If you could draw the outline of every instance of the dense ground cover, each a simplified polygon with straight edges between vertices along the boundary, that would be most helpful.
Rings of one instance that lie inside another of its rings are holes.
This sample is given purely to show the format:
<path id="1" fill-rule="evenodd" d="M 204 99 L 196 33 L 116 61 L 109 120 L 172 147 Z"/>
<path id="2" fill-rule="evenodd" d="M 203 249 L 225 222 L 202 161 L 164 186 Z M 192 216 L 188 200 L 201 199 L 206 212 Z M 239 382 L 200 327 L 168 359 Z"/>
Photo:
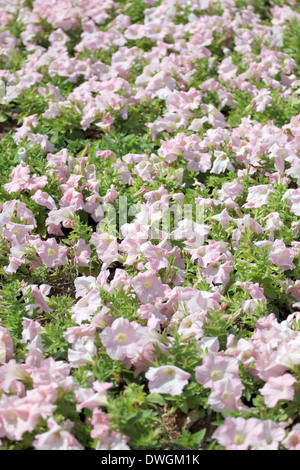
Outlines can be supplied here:
<path id="1" fill-rule="evenodd" d="M 300 188 L 300 81 L 300 8 L 297 0 L 163 0 L 107 1 L 91 0 L 0 0 L 0 449 L 14 449 L 300 449 Z"/>

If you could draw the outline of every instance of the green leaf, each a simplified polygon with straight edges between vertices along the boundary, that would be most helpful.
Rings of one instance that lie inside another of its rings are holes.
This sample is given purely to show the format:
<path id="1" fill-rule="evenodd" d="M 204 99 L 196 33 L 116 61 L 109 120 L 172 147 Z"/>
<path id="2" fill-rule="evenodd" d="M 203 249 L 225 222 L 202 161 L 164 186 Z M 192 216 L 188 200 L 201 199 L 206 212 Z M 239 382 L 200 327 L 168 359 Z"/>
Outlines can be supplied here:
<path id="1" fill-rule="evenodd" d="M 192 434 L 187 430 L 183 430 L 182 436 L 180 440 L 173 441 L 173 444 L 179 445 L 194 450 L 198 450 L 204 438 L 206 433 L 206 429 L 205 428 L 200 431 L 196 433 Z"/>
<path id="2" fill-rule="evenodd" d="M 165 406 L 167 402 L 166 401 L 162 395 L 157 393 L 152 393 L 147 397 L 147 401 L 150 403 L 157 404 L 161 406 Z"/>
<path id="3" fill-rule="evenodd" d="M 275 290 L 270 287 L 264 287 L 264 292 L 267 297 L 271 299 L 277 299 L 278 296 Z"/>
<path id="4" fill-rule="evenodd" d="M 192 434 L 192 437 L 195 444 L 199 447 L 204 438 L 206 433 L 206 429 L 205 428 L 200 431 L 196 433 Z"/>

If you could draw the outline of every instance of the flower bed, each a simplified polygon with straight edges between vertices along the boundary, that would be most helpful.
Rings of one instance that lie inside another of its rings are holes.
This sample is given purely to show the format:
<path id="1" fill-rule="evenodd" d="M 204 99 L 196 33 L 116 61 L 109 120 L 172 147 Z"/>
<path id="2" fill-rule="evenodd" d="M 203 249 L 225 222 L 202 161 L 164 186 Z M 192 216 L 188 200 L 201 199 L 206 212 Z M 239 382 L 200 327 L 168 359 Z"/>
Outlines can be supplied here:
<path id="1" fill-rule="evenodd" d="M 0 0 L 0 449 L 62 450 L 269 449 L 300 450 L 300 188 L 300 80 L 300 8 L 295 0 L 137 0 L 133 1 L 63 0 Z"/>

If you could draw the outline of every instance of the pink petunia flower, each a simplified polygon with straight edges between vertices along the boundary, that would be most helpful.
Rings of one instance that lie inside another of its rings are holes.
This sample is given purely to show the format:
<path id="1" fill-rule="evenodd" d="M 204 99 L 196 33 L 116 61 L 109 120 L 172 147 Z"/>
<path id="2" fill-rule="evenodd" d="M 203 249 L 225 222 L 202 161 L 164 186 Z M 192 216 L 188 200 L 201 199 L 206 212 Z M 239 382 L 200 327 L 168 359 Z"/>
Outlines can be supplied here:
<path id="1" fill-rule="evenodd" d="M 297 426 L 299 425 L 297 425 L 291 430 L 293 431 L 289 432 L 285 439 L 281 442 L 284 447 L 289 450 L 300 450 L 300 430 Z"/>
<path id="2" fill-rule="evenodd" d="M 69 431 L 68 428 L 69 422 L 62 426 L 56 423 L 56 421 L 52 417 L 48 419 L 47 424 L 49 429 L 46 433 L 36 435 L 33 446 L 36 450 L 83 450 L 85 449 Z"/>
<path id="3" fill-rule="evenodd" d="M 189 379 L 191 376 L 190 374 L 175 366 L 169 365 L 158 367 L 150 367 L 145 376 L 149 381 L 148 387 L 151 393 L 159 393 L 172 395 L 173 396 L 182 394 L 183 389 L 188 383 Z"/>
<path id="4" fill-rule="evenodd" d="M 209 353 L 204 357 L 202 366 L 195 367 L 196 380 L 206 388 L 212 388 L 216 382 L 221 380 L 225 377 L 233 379 L 233 378 L 238 376 L 238 362 L 235 358 L 231 358 L 225 357 L 221 355 L 217 355 L 213 353 Z"/>
<path id="5" fill-rule="evenodd" d="M 59 244 L 57 242 L 54 237 L 47 240 L 39 242 L 36 247 L 38 255 L 40 256 L 41 260 L 46 267 L 50 268 L 55 266 L 64 265 L 66 261 L 67 247 L 63 247 Z"/>
<path id="6" fill-rule="evenodd" d="M 159 298 L 163 298 L 164 296 L 163 285 L 160 279 L 149 271 L 147 272 L 141 273 L 132 279 L 131 282 L 133 288 L 141 302 L 145 304 L 154 302 Z"/>
<path id="7" fill-rule="evenodd" d="M 298 381 L 290 374 L 287 373 L 278 377 L 270 377 L 260 391 L 261 395 L 263 395 L 265 403 L 268 408 L 273 408 L 281 400 L 293 400 L 295 394 L 295 390 L 292 385 Z"/>
<path id="8" fill-rule="evenodd" d="M 136 322 L 131 322 L 127 319 L 120 317 L 115 320 L 110 327 L 106 327 L 99 335 L 103 345 L 106 349 L 107 354 L 113 359 L 122 361 L 135 356 L 139 348 L 139 344 L 140 338 L 139 331 L 142 327 Z"/>
<path id="9" fill-rule="evenodd" d="M 262 433 L 262 422 L 255 418 L 245 419 L 240 417 L 236 418 L 231 418 L 227 417 L 223 425 L 222 425 L 213 433 L 212 438 L 217 439 L 218 443 L 226 448 L 226 450 L 248 450 L 250 446 L 255 446 L 258 442 L 258 436 L 261 431 Z"/>

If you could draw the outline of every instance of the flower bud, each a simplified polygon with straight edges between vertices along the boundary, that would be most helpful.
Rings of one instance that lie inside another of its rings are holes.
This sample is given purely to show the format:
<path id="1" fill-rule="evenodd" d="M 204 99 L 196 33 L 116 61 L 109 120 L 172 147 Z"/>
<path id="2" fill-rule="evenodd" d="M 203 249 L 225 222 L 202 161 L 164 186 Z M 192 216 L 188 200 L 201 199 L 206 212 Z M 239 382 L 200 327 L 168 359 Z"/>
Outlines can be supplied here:
<path id="1" fill-rule="evenodd" d="M 20 147 L 18 151 L 18 155 L 20 163 L 23 162 L 25 163 L 27 160 L 27 153 L 25 148 L 24 147 Z"/>

